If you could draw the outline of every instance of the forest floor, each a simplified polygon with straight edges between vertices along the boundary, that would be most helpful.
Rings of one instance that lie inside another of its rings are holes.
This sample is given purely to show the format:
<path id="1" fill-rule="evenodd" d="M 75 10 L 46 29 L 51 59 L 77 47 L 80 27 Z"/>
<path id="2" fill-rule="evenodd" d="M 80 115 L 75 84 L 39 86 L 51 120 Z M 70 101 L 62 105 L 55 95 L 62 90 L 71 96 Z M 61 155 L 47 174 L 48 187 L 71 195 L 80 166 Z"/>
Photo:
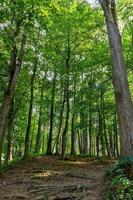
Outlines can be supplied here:
<path id="1" fill-rule="evenodd" d="M 103 185 L 104 179 L 105 170 L 112 165 L 115 161 L 105 160 L 107 161 L 102 160 L 98 160 L 87 158 L 68 159 L 63 161 L 56 157 L 44 156 L 46 157 L 42 157 L 32 158 L 28 160 L 20 162 L 1 174 L 0 175 L 0 200 L 21 200 L 19 199 L 28 200 L 98 200 L 102 198 L 100 192 Z"/>

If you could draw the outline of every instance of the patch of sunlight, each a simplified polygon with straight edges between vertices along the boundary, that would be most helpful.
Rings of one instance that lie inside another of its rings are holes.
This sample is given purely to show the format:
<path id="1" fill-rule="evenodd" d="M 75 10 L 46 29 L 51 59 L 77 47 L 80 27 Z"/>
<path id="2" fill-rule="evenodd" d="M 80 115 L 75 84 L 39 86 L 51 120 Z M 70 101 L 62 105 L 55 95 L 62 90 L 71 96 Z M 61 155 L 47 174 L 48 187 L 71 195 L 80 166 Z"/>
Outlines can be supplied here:
<path id="1" fill-rule="evenodd" d="M 47 171 L 43 172 L 37 173 L 32 177 L 35 178 L 48 177 L 53 175 L 53 172 L 51 171 Z"/>
<path id="2" fill-rule="evenodd" d="M 77 165 L 83 165 L 87 163 L 84 161 L 70 161 L 69 163 Z"/>

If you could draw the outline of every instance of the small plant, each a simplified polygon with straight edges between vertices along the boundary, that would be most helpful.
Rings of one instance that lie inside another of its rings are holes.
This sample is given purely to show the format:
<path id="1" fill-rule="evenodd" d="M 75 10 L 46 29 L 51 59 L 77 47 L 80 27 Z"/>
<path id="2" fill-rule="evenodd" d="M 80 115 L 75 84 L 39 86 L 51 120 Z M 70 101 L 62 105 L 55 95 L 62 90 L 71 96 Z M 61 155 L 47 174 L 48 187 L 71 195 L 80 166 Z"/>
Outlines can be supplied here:
<path id="1" fill-rule="evenodd" d="M 48 200 L 48 193 L 45 193 L 44 196 L 44 200 Z"/>
<path id="2" fill-rule="evenodd" d="M 108 200 L 132 200 L 133 198 L 133 179 L 132 181 L 129 175 L 128 177 L 128 170 L 130 170 L 132 166 L 133 162 L 132 158 L 127 158 L 129 159 L 124 159 L 117 162 L 116 165 L 106 171 L 107 179 L 105 186 L 105 198 L 103 199 Z"/>
<path id="3" fill-rule="evenodd" d="M 130 181 L 129 179 L 122 175 L 120 175 L 113 178 L 108 181 L 107 182 L 105 186 L 105 190 L 107 191 L 106 194 L 106 198 L 104 199 L 109 200 L 114 200 L 112 199 L 121 200 L 132 200 L 133 198 L 133 181 Z"/>

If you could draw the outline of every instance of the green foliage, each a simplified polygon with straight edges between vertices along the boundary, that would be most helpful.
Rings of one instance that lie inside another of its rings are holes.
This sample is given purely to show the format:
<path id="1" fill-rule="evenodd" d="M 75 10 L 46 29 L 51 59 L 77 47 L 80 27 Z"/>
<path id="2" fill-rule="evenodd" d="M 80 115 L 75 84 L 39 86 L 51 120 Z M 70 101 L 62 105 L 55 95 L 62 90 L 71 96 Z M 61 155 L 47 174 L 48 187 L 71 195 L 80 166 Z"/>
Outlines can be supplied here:
<path id="1" fill-rule="evenodd" d="M 105 200 L 111 200 L 115 199 L 118 200 L 132 200 L 133 198 L 133 180 L 131 180 L 127 177 L 126 170 L 131 167 L 131 166 L 133 163 L 132 157 L 127 157 L 129 158 L 126 158 L 117 162 L 113 167 L 107 170 L 107 179 L 105 186 Z"/>
<path id="2" fill-rule="evenodd" d="M 118 161 L 117 166 L 123 168 L 127 168 L 125 167 L 133 164 L 133 156 L 124 156 L 126 157 L 122 157 L 121 160 Z"/>
<path id="3" fill-rule="evenodd" d="M 130 165 L 133 165 L 133 158 L 129 156 L 130 157 L 126 157 L 122 159 L 117 161 L 115 165 L 111 168 L 109 168 L 106 172 L 107 175 L 112 176 L 122 174 L 123 176 L 126 172 L 126 169 L 132 166 Z"/>
<path id="4" fill-rule="evenodd" d="M 114 178 L 113 178 L 106 182 L 105 189 L 106 192 L 105 197 L 106 195 L 105 199 L 108 200 L 114 200 L 112 199 L 121 200 L 132 200 L 133 198 L 133 181 L 131 181 L 122 174 L 119 175 Z M 124 173 L 121 171 L 119 171 L 119 173 Z"/>
<path id="5" fill-rule="evenodd" d="M 44 196 L 43 200 L 48 200 L 48 193 L 45 193 Z"/>
<path id="6" fill-rule="evenodd" d="M 42 107 L 41 126 L 41 135 L 42 133 L 40 153 L 45 153 L 47 146 L 48 135 L 49 131 L 51 98 L 52 85 L 53 75 L 56 70 L 57 76 L 55 98 L 52 149 L 54 154 L 60 121 L 60 114 L 64 90 L 66 84 L 65 81 L 67 77 L 66 62 L 68 58 L 68 50 L 70 50 L 69 94 L 70 108 L 70 115 L 68 125 L 67 142 L 67 149 L 66 154 L 70 154 L 71 142 L 71 135 L 73 104 L 73 95 L 75 95 L 75 122 L 76 146 L 77 154 L 81 153 L 83 155 L 97 156 L 101 157 L 104 151 L 107 156 L 107 145 L 111 156 L 119 156 L 119 136 L 115 106 L 114 90 L 111 81 L 111 62 L 108 42 L 103 15 L 98 6 L 94 7 L 89 4 L 84 0 L 13 0 L 3 0 L 0 4 L 1 9 L 0 28 L 1 26 L 0 35 L 0 106 L 2 102 L 4 92 L 8 82 L 10 63 L 14 41 L 14 36 L 16 24 L 20 22 L 20 31 L 16 41 L 17 53 L 17 58 L 21 43 L 22 34 L 26 25 L 27 37 L 26 47 L 20 74 L 18 78 L 14 96 L 13 109 L 13 120 L 11 129 L 13 146 L 12 149 L 13 159 L 23 156 L 24 151 L 25 135 L 27 126 L 30 94 L 30 88 L 32 73 L 34 65 L 38 65 L 34 85 L 33 110 L 31 122 L 30 137 L 30 155 L 34 154 L 39 121 L 40 106 Z M 130 21 L 125 27 L 122 39 L 128 68 L 132 69 L 133 54 L 131 40 L 132 27 L 131 12 L 126 12 L 125 8 L 131 6 L 129 2 L 120 0 L 118 4 L 120 10 L 119 15 L 122 25 L 126 23 L 126 19 Z M 78 143 L 83 143 L 85 133 L 92 139 L 92 152 L 82 152 L 84 144 L 81 145 L 81 150 Z M 4 159 L 7 152 L 7 141 L 8 131 L 6 127 L 2 154 Z M 61 135 L 65 124 L 66 110 L 66 105 L 65 103 L 61 131 Z M 133 77 L 131 72 L 129 79 L 131 89 L 133 90 L 132 83 Z M 43 99 L 40 98 L 43 86 Z M 97 150 L 99 144 L 99 156 Z M 61 146 L 61 139 L 58 144 Z M 101 128 L 98 124 L 102 124 Z M 118 170 L 117 175 L 120 169 L 116 169 Z"/>

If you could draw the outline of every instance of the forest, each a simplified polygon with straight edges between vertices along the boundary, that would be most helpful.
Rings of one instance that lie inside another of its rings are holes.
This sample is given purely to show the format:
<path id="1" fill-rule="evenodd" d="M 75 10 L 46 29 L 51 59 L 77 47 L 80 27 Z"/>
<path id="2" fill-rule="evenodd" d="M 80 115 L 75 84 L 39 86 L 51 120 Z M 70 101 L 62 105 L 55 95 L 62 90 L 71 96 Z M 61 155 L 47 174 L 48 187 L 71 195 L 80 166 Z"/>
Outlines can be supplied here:
<path id="1" fill-rule="evenodd" d="M 21 199 L 36 200 L 97 200 L 101 199 L 110 200 L 133 199 L 133 103 L 132 99 L 133 91 L 133 0 L 98 0 L 1 0 L 0 3 L 0 172 L 0 200 L 17 200 Z"/>

